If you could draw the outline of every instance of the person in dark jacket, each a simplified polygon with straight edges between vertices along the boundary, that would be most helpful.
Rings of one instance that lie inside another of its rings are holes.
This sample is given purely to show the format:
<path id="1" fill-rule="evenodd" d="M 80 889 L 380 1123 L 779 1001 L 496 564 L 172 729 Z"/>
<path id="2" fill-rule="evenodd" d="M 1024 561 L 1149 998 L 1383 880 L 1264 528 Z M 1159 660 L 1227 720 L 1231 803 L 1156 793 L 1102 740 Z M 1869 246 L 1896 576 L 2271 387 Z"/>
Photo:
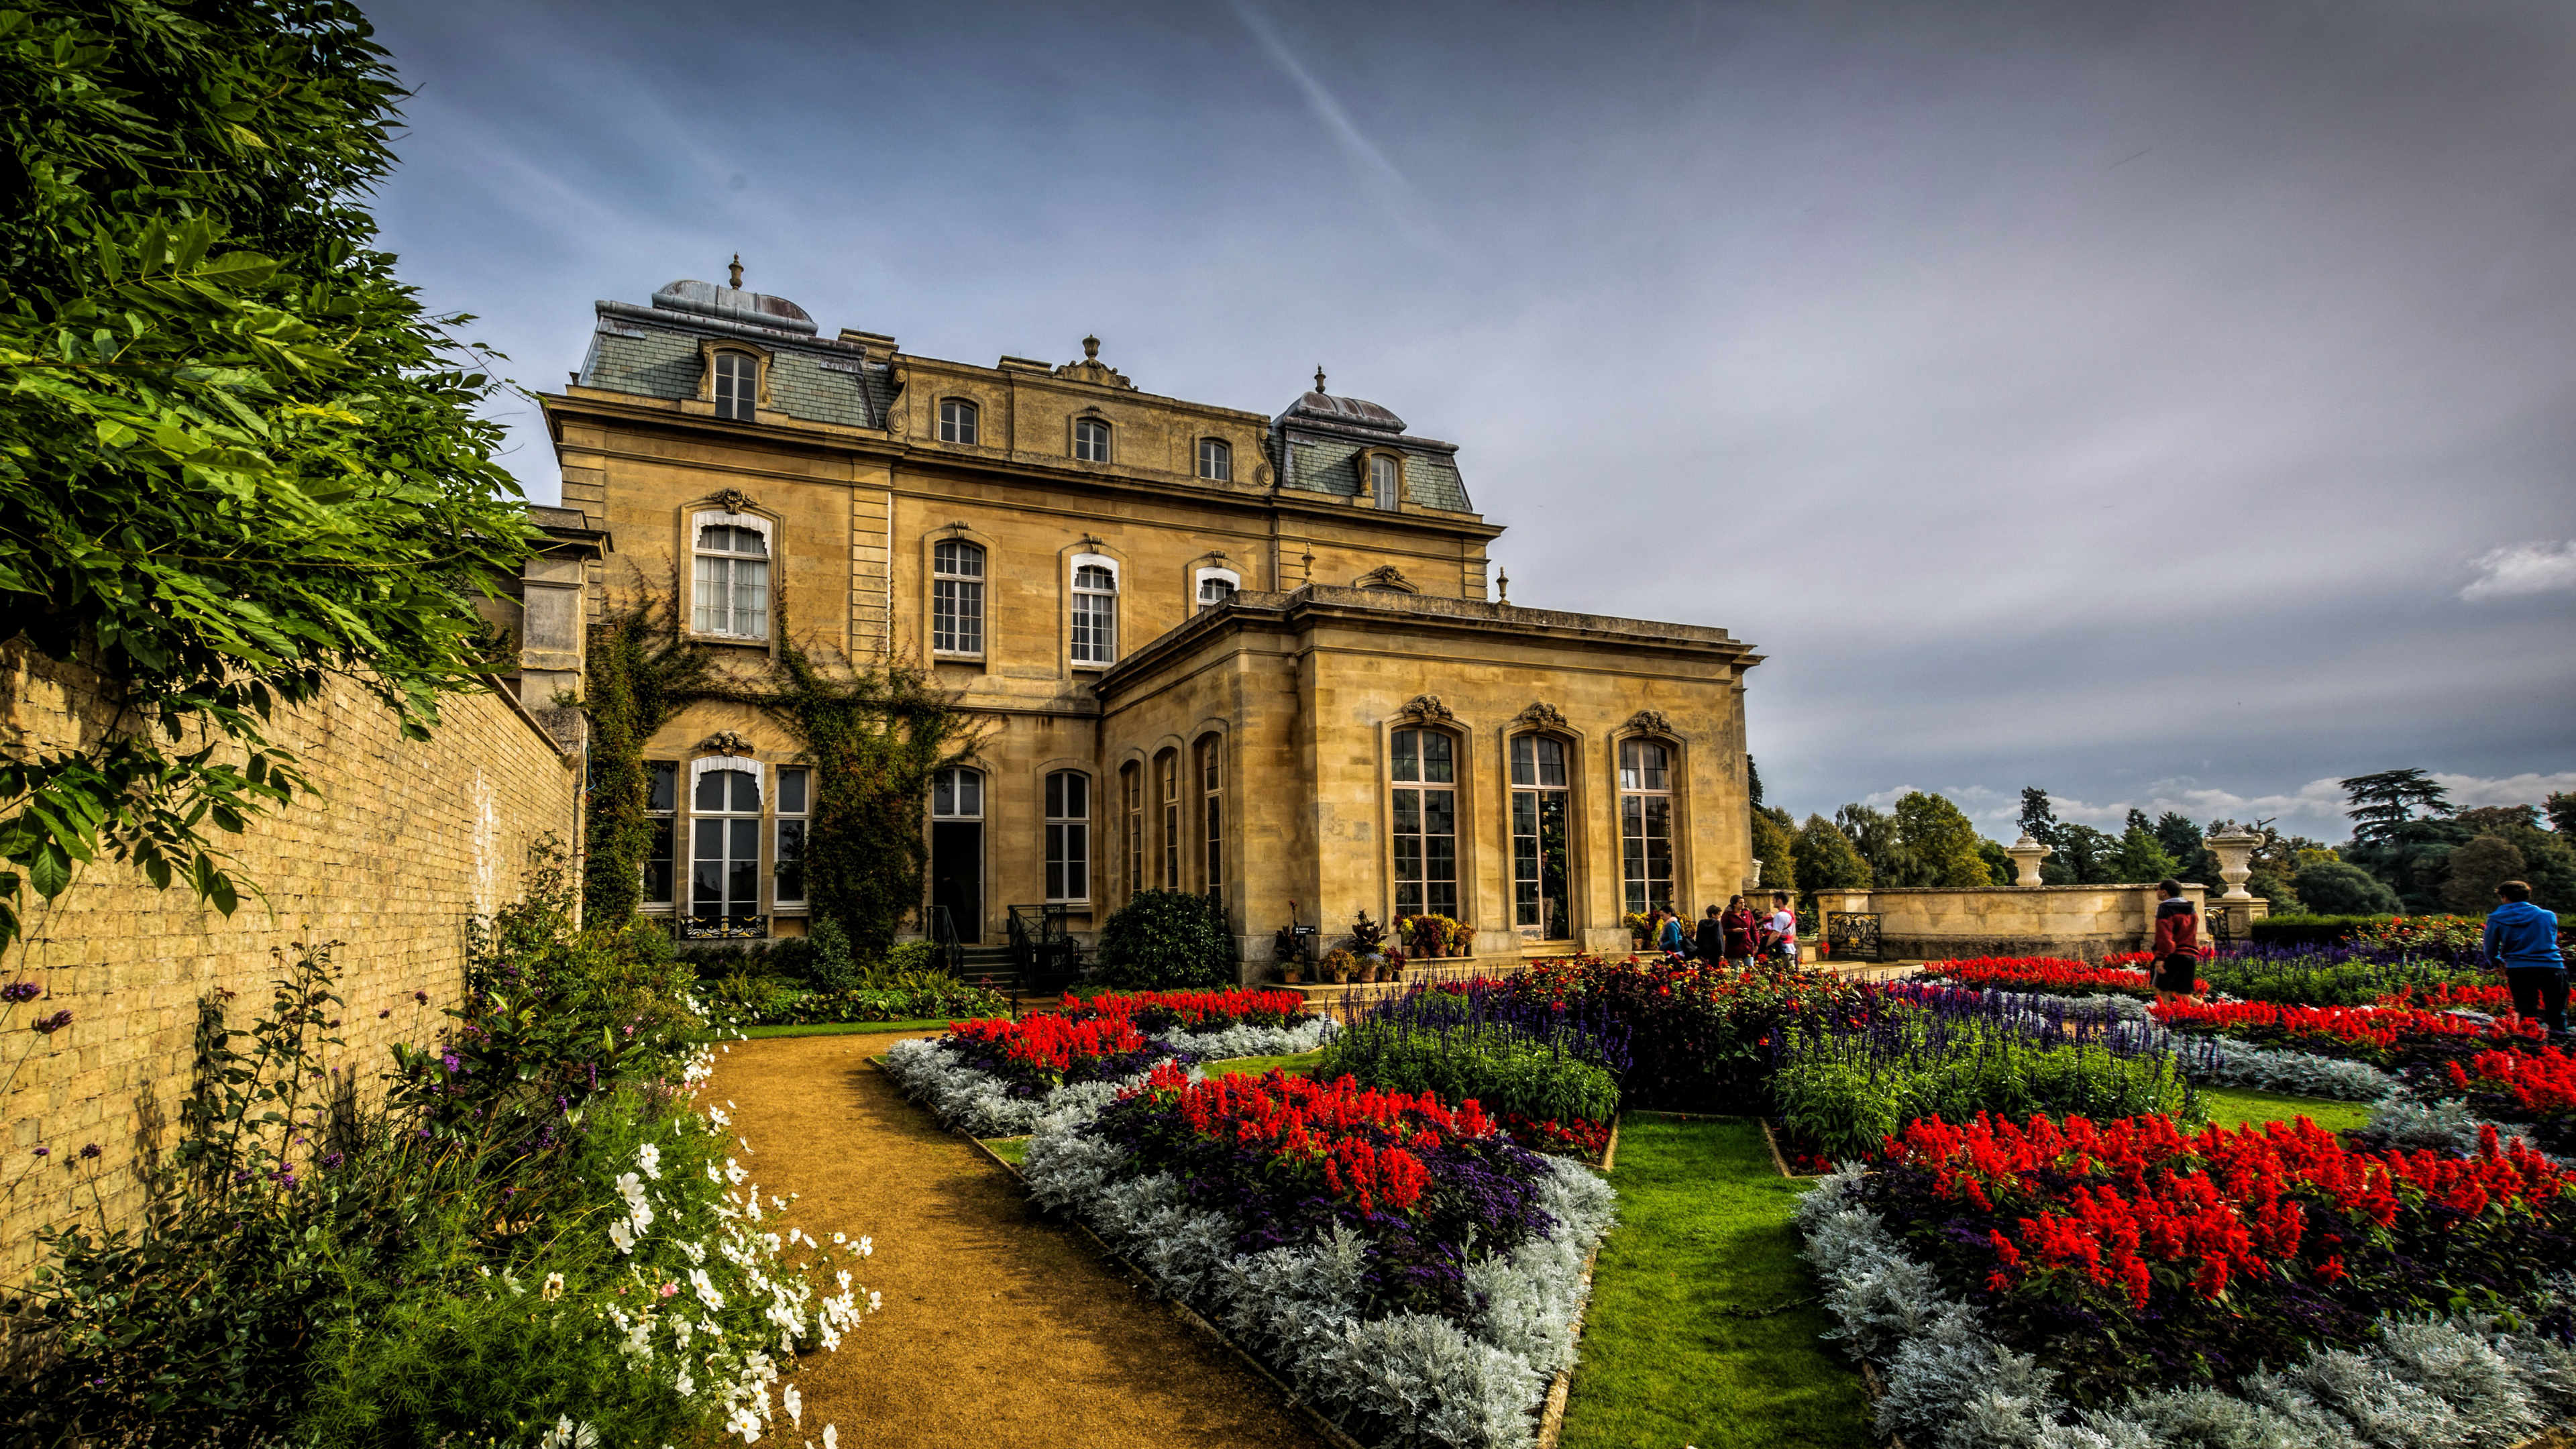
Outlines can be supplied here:
<path id="1" fill-rule="evenodd" d="M 2487 917 L 2481 944 L 2490 967 L 2503 967 L 2518 1015 L 2543 1021 L 2554 1040 L 2568 1034 L 2567 1009 L 2569 986 L 2565 958 L 2559 945 L 2557 914 L 2530 904 L 2530 885 L 2517 879 L 2500 883 L 2496 892 L 2503 903 Z"/>
<path id="2" fill-rule="evenodd" d="M 1730 963 L 1750 966 L 1758 950 L 1759 919 L 1742 894 L 1732 897 L 1721 920 L 1723 928 L 1723 956 Z"/>
<path id="3" fill-rule="evenodd" d="M 2155 962 L 2154 985 L 2163 1003 L 2194 1000 L 2198 966 L 2202 959 L 2198 937 L 2198 913 L 2178 882 L 2168 878 L 2157 883 L 2160 899 L 2156 909 L 2152 952 Z"/>
<path id="4" fill-rule="evenodd" d="M 1698 960 L 1713 964 L 1721 960 L 1728 952 L 1726 932 L 1721 922 L 1719 908 L 1711 903 L 1697 929 L 1694 944 Z"/>

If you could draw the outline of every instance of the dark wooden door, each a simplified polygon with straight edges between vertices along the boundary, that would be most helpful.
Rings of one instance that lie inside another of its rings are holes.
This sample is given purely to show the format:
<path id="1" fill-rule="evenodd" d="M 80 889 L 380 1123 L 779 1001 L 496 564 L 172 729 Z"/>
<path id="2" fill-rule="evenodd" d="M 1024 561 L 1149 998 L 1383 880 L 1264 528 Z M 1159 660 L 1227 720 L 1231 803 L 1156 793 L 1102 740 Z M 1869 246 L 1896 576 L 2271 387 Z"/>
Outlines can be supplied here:
<path id="1" fill-rule="evenodd" d="M 933 822 L 931 833 L 932 904 L 946 907 L 962 944 L 980 944 L 983 907 L 983 824 L 979 821 Z"/>

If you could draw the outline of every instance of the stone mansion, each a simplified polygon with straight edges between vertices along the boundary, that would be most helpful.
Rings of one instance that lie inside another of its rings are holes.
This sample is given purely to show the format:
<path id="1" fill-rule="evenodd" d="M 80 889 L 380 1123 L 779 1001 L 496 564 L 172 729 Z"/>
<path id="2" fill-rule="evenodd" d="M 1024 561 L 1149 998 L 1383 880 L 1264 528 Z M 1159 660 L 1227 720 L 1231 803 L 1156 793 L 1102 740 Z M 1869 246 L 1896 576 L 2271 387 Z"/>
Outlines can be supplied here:
<path id="1" fill-rule="evenodd" d="M 1477 955 L 1627 947 L 1624 911 L 1721 901 L 1750 875 L 1743 677 L 1761 657 L 1721 628 L 1550 611 L 1493 598 L 1486 550 L 1502 529 L 1475 512 L 1452 444 L 1416 435 L 1387 407 L 1313 387 L 1273 416 L 1142 392 L 1085 338 L 1083 358 L 1059 365 L 1007 356 L 988 367 L 909 355 L 889 336 L 846 328 L 828 337 L 797 304 L 734 285 L 676 281 L 641 304 L 602 300 L 582 370 L 543 403 L 562 467 L 562 510 L 537 510 L 597 556 L 556 576 L 555 608 L 588 618 L 615 596 L 678 583 L 680 629 L 719 651 L 770 651 L 783 630 L 865 662 L 907 658 L 925 667 L 986 726 L 975 758 L 940 777 L 923 810 L 932 855 L 923 921 L 943 910 L 964 942 L 999 941 L 1012 906 L 1053 907 L 1080 938 L 1139 888 L 1213 894 L 1252 964 L 1290 917 L 1335 938 L 1360 910 L 1380 919 L 1429 910 L 1473 924 Z M 647 872 L 648 908 L 744 933 L 804 930 L 794 860 L 811 791 L 791 740 L 751 710 L 703 703 L 653 737 L 654 806 L 668 821 Z M 526 702 L 578 678 L 547 678 L 532 570 Z"/>

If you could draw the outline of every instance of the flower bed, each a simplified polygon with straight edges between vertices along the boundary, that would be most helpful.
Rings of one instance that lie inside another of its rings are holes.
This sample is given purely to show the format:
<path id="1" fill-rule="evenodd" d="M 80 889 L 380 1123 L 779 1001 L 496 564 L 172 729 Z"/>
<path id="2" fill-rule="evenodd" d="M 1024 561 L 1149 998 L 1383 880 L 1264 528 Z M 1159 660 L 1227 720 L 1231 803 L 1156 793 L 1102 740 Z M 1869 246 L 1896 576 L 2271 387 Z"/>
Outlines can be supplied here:
<path id="1" fill-rule="evenodd" d="M 1949 1449 L 2046 1449 L 2174 1443 L 2339 1449 L 2355 1444 L 2505 1446 L 2576 1410 L 2576 1309 L 2548 1279 L 2575 1219 L 2562 1170 L 2486 1135 L 2474 1155 L 2355 1152 L 2311 1125 L 2184 1136 L 2162 1119 L 2106 1123 L 1918 1124 L 1889 1165 L 1838 1172 L 1800 1203 L 1800 1228 L 1850 1349 L 1882 1367 L 1877 1428 Z"/>
<path id="2" fill-rule="evenodd" d="M 2541 1048 L 2547 1032 L 2538 1022 L 2512 1017 L 2493 1020 L 2408 1008 L 2298 1007 L 2265 1002 L 2202 1003 L 2180 1002 L 2151 1007 L 2154 1018 L 2174 1032 L 2223 1036 L 2325 1056 L 2364 1061 L 2394 1071 L 2458 1060 L 2495 1047 Z"/>
<path id="3" fill-rule="evenodd" d="M 2073 996 L 2112 994 L 2144 998 L 2156 995 L 2149 973 L 2132 967 L 2057 958 L 1989 958 L 1944 961 L 1925 968 L 1923 979 L 1949 981 L 1972 987 Z M 2209 992 L 2209 982 L 2195 981 L 2195 993 Z M 2137 960 L 2134 955 L 2113 960 Z"/>
<path id="4" fill-rule="evenodd" d="M 1588 1012 L 1625 1033 L 1629 1063 L 1619 1080 L 1624 1105 L 1668 1110 L 1752 1114 L 1766 1110 L 1771 1036 L 1786 1023 L 1853 1018 L 1869 1011 L 1873 990 L 1859 983 L 1779 962 L 1739 968 L 1695 962 L 1611 963 L 1587 956 L 1536 961 L 1527 972 L 1501 980 L 1500 988 L 1521 1002 Z"/>
<path id="5" fill-rule="evenodd" d="M 1432 1098 L 1273 1074 L 1195 1082 L 1168 1064 L 1108 1102 L 1069 1100 L 1047 1115 L 1029 1144 L 1025 1174 L 1038 1201 L 1077 1213 L 1175 1296 L 1199 1309 L 1294 1383 L 1298 1393 L 1365 1443 L 1475 1446 L 1528 1444 L 1551 1378 L 1572 1362 L 1584 1262 L 1611 1220 L 1611 1191 L 1587 1170 L 1514 1147 L 1475 1106 L 1451 1108 Z"/>
<path id="6" fill-rule="evenodd" d="M 1521 999 L 1502 981 L 1480 980 L 1417 988 L 1373 1006 L 1335 1037 L 1313 1075 L 1326 1082 L 1347 1074 L 1363 1086 L 1474 1102 L 1505 1123 L 1509 1136 L 1536 1151 L 1578 1150 L 1597 1158 L 1600 1148 L 1571 1148 L 1570 1142 L 1605 1142 L 1620 1099 L 1614 1072 L 1628 1064 L 1627 1035 L 1602 1005 Z"/>
<path id="7" fill-rule="evenodd" d="M 2204 964 L 2200 973 L 2227 996 L 2292 1005 L 2351 1006 L 2379 1003 L 2394 995 L 2440 989 L 2445 986 L 2475 987 L 2491 980 L 2473 966 L 2453 965 L 2447 958 L 2425 959 L 2393 946 L 2277 946 L 2258 943 L 2232 943 Z"/>
<path id="8" fill-rule="evenodd" d="M 1171 991 L 1097 995 L 1081 999 L 1068 992 L 1061 1001 L 1062 1015 L 1077 1020 L 1113 1017 L 1130 1021 L 1147 1037 L 1167 1040 L 1201 1060 L 1294 1054 L 1315 1049 L 1334 1030 L 1327 1019 L 1310 1009 L 1303 995 L 1295 991 L 1246 989 L 1222 991 Z"/>
<path id="9" fill-rule="evenodd" d="M 2505 1122 L 2530 1125 L 2530 1134 L 2539 1147 L 2562 1154 L 2576 1152 L 2576 1057 L 2555 1047 L 2506 1051 L 2481 1051 L 2463 1063 L 2457 1060 L 2440 1063 L 2438 1076 L 2427 1075 L 2418 1088 L 2430 1097 L 2462 1100 L 2478 1116 Z"/>

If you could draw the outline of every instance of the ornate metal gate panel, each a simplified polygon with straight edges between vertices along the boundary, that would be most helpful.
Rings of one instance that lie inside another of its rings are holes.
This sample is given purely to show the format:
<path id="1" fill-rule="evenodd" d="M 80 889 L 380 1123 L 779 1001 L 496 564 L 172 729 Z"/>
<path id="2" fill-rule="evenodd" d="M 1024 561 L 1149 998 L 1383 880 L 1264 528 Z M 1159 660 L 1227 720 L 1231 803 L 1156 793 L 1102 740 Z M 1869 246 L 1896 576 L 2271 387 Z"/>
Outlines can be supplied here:
<path id="1" fill-rule="evenodd" d="M 1873 912 L 1827 912 L 1825 918 L 1826 960 L 1830 962 L 1857 961 L 1874 963 L 1881 960 L 1881 914 Z"/>

